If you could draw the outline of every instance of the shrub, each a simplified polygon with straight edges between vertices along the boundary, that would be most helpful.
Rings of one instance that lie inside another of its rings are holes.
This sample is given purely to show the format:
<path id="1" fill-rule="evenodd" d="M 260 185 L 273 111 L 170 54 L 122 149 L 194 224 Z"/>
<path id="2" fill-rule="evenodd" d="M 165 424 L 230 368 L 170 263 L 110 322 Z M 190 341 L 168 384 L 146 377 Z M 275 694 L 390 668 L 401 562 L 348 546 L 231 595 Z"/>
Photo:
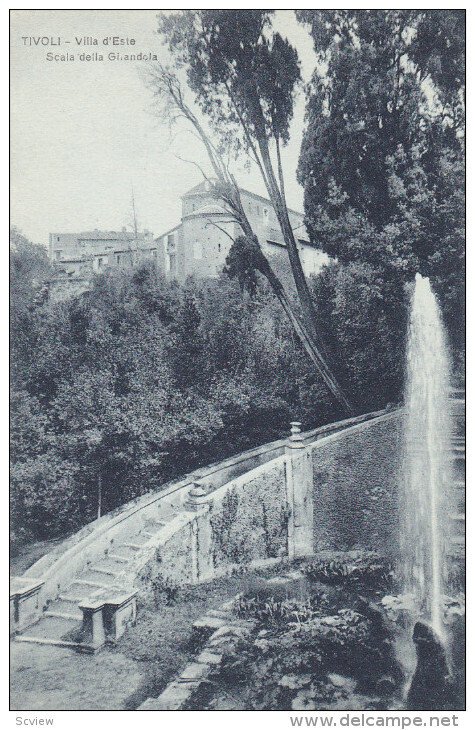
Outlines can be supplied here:
<path id="1" fill-rule="evenodd" d="M 342 584 L 361 583 L 368 584 L 375 588 L 382 588 L 391 583 L 393 576 L 392 567 L 388 560 L 373 552 L 362 552 L 360 553 L 335 553 L 317 558 L 303 567 L 304 572 L 311 580 L 329 584 Z"/>

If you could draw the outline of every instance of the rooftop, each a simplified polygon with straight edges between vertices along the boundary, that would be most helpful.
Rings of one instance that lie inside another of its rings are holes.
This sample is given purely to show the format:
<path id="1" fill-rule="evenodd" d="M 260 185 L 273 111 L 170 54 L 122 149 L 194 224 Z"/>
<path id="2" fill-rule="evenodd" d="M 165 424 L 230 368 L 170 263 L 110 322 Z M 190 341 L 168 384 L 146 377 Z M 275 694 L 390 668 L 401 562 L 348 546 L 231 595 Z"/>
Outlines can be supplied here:
<path id="1" fill-rule="evenodd" d="M 183 195 L 181 199 L 205 194 L 209 194 L 212 192 L 211 188 L 211 184 L 213 181 L 204 180 L 192 188 Z M 240 193 L 258 200 L 263 203 L 271 204 L 268 198 L 252 192 L 246 189 L 239 187 Z M 290 208 L 288 208 L 289 212 L 303 217 L 303 213 Z"/>

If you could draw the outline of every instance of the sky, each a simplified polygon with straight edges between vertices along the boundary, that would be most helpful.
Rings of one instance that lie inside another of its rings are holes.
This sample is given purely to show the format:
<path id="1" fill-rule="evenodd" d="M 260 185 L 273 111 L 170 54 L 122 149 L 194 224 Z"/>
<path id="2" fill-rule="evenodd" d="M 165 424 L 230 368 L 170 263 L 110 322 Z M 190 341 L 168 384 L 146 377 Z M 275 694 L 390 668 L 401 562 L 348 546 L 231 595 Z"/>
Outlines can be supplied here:
<path id="1" fill-rule="evenodd" d="M 156 33 L 158 10 L 15 10 L 11 18 L 11 222 L 32 241 L 46 245 L 50 232 L 74 232 L 95 229 L 118 230 L 133 223 L 131 200 L 133 188 L 139 226 L 159 235 L 180 221 L 180 196 L 203 178 L 194 166 L 178 159 L 177 155 L 206 164 L 206 157 L 197 140 L 183 130 L 173 137 L 153 106 L 151 93 L 144 83 L 145 61 L 107 60 L 108 53 L 154 53 L 164 62 L 168 57 Z M 305 106 L 304 93 L 300 91 L 291 128 L 291 140 L 283 155 L 288 205 L 295 209 L 302 210 L 302 191 L 295 174 L 300 148 Z M 274 26 L 297 47 L 302 63 L 302 78 L 307 82 L 316 64 L 309 32 L 297 23 L 292 11 L 277 11 Z M 266 194 L 255 170 L 248 174 L 239 160 L 236 169 L 237 179 L 242 186 L 261 194 Z M 135 46 L 103 46 L 103 38 L 135 38 Z M 47 53 L 75 56 L 73 61 L 47 60 Z M 76 38 L 98 38 L 100 45 L 77 45 Z M 60 46 L 33 44 L 38 37 L 62 42 Z M 80 60 L 79 55 L 84 54 L 102 54 L 104 61 Z"/>

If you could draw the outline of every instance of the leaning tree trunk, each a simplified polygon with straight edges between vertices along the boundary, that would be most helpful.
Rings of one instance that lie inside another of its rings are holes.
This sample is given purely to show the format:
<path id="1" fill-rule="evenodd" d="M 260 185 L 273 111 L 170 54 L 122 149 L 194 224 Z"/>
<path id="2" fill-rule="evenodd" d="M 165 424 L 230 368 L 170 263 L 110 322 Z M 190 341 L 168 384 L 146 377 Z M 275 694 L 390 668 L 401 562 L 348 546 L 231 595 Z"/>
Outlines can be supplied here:
<path id="1" fill-rule="evenodd" d="M 307 293 L 311 304 L 307 309 L 307 315 L 302 322 L 294 310 L 291 302 L 281 282 L 274 272 L 269 262 L 263 253 L 242 206 L 238 186 L 234 184 L 234 196 L 227 202 L 232 206 L 234 214 L 244 233 L 250 240 L 254 241 L 259 252 L 257 268 L 266 278 L 288 317 L 299 340 L 327 386 L 336 399 L 342 406 L 346 414 L 352 415 L 354 411 L 351 403 L 336 379 L 326 361 L 324 348 L 316 328 L 316 313 L 313 317 L 310 311 L 314 312 L 313 304 L 295 244 L 286 209 L 285 214 L 289 226 L 297 260 L 303 279 L 304 289 Z M 290 256 L 291 247 L 288 247 Z M 303 305 L 301 311 L 305 311 Z"/>
<path id="2" fill-rule="evenodd" d="M 269 196 L 275 210 L 287 250 L 294 280 L 302 309 L 302 314 L 307 330 L 311 333 L 320 351 L 325 353 L 325 346 L 318 322 L 317 314 L 303 269 L 293 231 L 291 225 L 286 205 L 276 179 L 270 156 L 267 139 L 258 141 L 266 176 L 266 184 Z"/>
<path id="3" fill-rule="evenodd" d="M 324 358 L 313 340 L 308 334 L 304 325 L 298 316 L 294 311 L 289 298 L 282 284 L 273 271 L 265 257 L 263 255 L 262 268 L 258 269 L 267 279 L 290 321 L 295 332 L 302 345 L 324 381 L 329 389 L 336 399 L 343 407 L 348 416 L 353 414 L 353 408 L 342 389 L 333 375 Z"/>
<path id="4" fill-rule="evenodd" d="M 258 243 L 260 264 L 258 268 L 267 279 L 287 315 L 298 338 L 326 384 L 346 413 L 352 414 L 353 410 L 350 402 L 326 363 L 323 339 L 318 329 L 316 313 L 301 263 L 286 207 L 275 178 L 266 137 L 262 133 L 259 137 L 259 146 L 263 160 L 269 196 L 276 212 L 287 248 L 294 278 L 303 313 L 303 323 L 294 311 L 290 301 L 280 281 L 273 271 L 267 259 L 262 252 Z M 257 242 L 256 238 L 243 208 L 237 183 L 220 157 L 219 151 L 215 148 L 196 117 L 186 104 L 180 91 L 166 75 L 162 72 L 162 80 L 168 93 L 176 106 L 193 125 L 204 145 L 215 174 L 222 185 L 230 191 L 229 196 L 220 195 L 230 206 L 232 214 L 241 227 L 245 236 Z"/>

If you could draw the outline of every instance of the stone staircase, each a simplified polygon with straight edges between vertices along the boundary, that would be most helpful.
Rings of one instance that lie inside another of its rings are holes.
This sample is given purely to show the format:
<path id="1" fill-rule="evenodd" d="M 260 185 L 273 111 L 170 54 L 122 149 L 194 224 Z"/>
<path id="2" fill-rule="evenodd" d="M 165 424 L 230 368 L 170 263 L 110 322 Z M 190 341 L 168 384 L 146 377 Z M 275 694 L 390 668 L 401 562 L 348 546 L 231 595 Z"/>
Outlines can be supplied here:
<path id="1" fill-rule="evenodd" d="M 56 599 L 49 604 L 38 622 L 30 626 L 15 637 L 17 641 L 61 646 L 89 651 L 93 649 L 81 635 L 83 623 L 83 613 L 80 606 L 96 601 L 112 591 L 120 593 L 121 584 L 132 561 L 150 541 L 156 539 L 160 532 L 176 514 L 176 509 L 170 508 L 158 519 L 148 519 L 137 533 L 125 541 L 114 544 L 97 560 L 88 564 L 80 573 L 73 577 L 70 584 L 60 592 Z"/>

